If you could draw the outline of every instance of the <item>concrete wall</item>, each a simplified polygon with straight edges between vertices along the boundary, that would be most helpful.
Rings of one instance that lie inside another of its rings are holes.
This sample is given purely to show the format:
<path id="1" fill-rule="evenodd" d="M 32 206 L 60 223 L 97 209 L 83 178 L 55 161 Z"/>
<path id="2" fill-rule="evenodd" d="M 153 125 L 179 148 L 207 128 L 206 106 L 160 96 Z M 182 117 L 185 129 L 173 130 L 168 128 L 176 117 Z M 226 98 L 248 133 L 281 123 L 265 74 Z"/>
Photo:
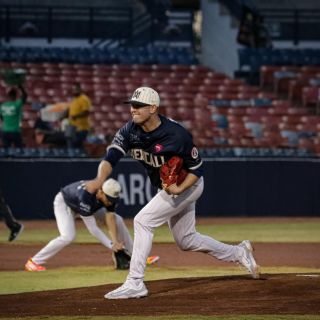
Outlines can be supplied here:
<path id="1" fill-rule="evenodd" d="M 233 26 L 232 18 L 225 9 L 223 9 L 217 0 L 201 0 L 202 20 L 202 52 L 201 59 L 203 64 L 216 70 L 227 74 L 232 77 L 234 76 L 234 71 L 238 70 L 238 60 L 237 49 L 239 46 L 236 41 L 238 29 L 237 27 Z"/>

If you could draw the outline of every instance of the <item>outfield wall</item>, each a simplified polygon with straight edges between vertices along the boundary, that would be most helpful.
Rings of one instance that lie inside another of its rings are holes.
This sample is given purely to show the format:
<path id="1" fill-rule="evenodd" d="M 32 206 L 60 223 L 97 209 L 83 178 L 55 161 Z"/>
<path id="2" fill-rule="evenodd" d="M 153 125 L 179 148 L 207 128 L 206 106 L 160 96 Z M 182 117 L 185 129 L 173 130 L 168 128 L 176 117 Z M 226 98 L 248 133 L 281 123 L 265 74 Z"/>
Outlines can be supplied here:
<path id="1" fill-rule="evenodd" d="M 304 216 L 320 216 L 320 160 L 314 159 L 222 159 L 204 159 L 205 173 L 205 190 L 197 205 L 198 216 Z M 73 160 L 49 159 L 33 159 L 29 160 L 11 159 L 0 159 L 0 185 L 8 203 L 17 218 L 22 219 L 44 219 L 53 218 L 52 203 L 55 195 L 61 187 L 76 180 L 89 179 L 95 177 L 99 161 L 95 159 L 77 159 Z M 137 162 L 131 159 L 122 159 L 114 171 L 113 176 L 119 180 L 123 189 L 118 212 L 125 217 L 133 217 L 146 202 L 151 198 L 155 191 L 151 186 L 142 166 Z"/>

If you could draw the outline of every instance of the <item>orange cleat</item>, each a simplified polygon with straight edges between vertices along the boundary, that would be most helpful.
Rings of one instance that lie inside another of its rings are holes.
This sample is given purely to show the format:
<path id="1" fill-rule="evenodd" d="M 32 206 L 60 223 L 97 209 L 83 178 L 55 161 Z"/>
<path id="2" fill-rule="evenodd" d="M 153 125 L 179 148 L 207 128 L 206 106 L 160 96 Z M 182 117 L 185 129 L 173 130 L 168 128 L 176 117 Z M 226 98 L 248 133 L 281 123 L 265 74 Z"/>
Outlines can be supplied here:
<path id="1" fill-rule="evenodd" d="M 150 256 L 148 257 L 146 263 L 148 264 L 146 265 L 151 265 L 157 262 L 160 258 L 159 256 L 155 255 L 154 256 Z"/>
<path id="2" fill-rule="evenodd" d="M 36 263 L 30 258 L 25 265 L 25 271 L 34 271 L 38 272 L 41 271 L 45 271 L 46 269 L 45 267 L 40 265 Z"/>

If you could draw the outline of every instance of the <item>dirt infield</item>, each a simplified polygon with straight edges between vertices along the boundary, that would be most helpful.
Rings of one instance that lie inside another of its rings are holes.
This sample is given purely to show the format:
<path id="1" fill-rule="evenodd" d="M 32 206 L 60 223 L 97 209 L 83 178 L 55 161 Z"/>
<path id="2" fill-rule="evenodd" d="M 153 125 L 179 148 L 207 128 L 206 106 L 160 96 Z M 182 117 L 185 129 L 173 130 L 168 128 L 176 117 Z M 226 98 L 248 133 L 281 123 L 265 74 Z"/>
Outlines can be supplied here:
<path id="1" fill-rule="evenodd" d="M 278 243 L 255 243 L 255 256 L 258 262 L 262 266 L 269 267 L 288 266 L 301 267 L 320 268 L 320 243 Z M 111 253 L 99 244 L 71 244 L 47 262 L 47 268 L 52 269 L 60 267 L 85 266 L 99 266 L 112 265 Z M 174 244 L 154 244 L 152 250 L 152 254 L 158 254 L 161 258 L 157 264 L 161 267 L 184 266 L 207 267 L 216 267 L 231 266 L 232 264 L 219 261 L 203 253 L 191 252 L 183 252 Z M 0 244 L 0 271 L 13 271 L 22 270 L 27 259 L 40 250 L 44 246 L 38 245 L 22 245 Z"/>
<path id="2" fill-rule="evenodd" d="M 117 284 L 82 288 L 7 295 L 0 295 L 0 317 L 52 316 L 57 315 L 61 316 L 76 315 L 82 316 L 103 315 L 147 315 L 151 316 L 189 314 L 208 315 L 282 314 L 320 314 L 320 274 L 279 274 L 277 275 L 263 275 L 261 280 L 254 280 L 247 276 L 231 276 L 200 278 L 174 279 L 146 282 L 150 294 L 148 298 L 120 301 L 110 301 L 103 298 L 105 293 L 115 288 Z M 274 243 L 256 243 L 255 248 L 255 255 L 259 264 L 263 266 L 286 266 L 320 268 L 320 243 L 302 243 L 280 244 Z M 71 244 L 47 263 L 48 270 L 60 267 L 85 265 L 90 266 L 102 266 L 112 264 L 110 252 L 106 252 L 105 248 L 99 244 Z M 231 265 L 219 261 L 201 253 L 183 252 L 178 249 L 175 244 L 154 244 L 152 253 L 160 255 L 162 259 L 157 263 L 162 267 L 185 266 L 203 266 L 222 267 Z M 9 271 L 22 270 L 27 259 L 39 250 L 43 246 L 37 245 L 21 245 L 17 242 L 13 244 L 0 244 L 0 271 Z"/>
<path id="3" fill-rule="evenodd" d="M 140 315 L 144 316 L 175 315 L 182 314 L 213 315 L 278 314 L 320 314 L 320 282 L 318 277 L 290 275 L 266 275 L 260 280 L 254 280 L 245 276 L 175 279 L 146 282 L 150 294 L 148 298 L 124 300 L 106 300 L 103 296 L 108 291 L 114 289 L 117 285 L 110 285 L 72 289 L 10 295 L 0 295 L 0 316 L 20 317 L 45 315 L 50 316 L 55 315 L 59 316 L 76 315 L 80 316 L 105 315 Z"/>

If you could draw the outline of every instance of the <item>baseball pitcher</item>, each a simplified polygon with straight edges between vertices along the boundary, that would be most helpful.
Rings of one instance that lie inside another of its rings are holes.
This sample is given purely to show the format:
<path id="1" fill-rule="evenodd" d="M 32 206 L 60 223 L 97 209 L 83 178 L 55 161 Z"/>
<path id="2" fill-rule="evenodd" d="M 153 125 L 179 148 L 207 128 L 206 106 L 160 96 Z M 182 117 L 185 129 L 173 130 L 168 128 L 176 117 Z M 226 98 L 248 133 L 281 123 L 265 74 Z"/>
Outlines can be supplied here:
<path id="1" fill-rule="evenodd" d="M 146 169 L 152 184 L 160 190 L 151 200 L 134 218 L 134 242 L 129 274 L 124 284 L 115 290 L 105 294 L 106 299 L 122 299 L 143 297 L 148 295 L 148 291 L 144 283 L 144 275 L 147 258 L 152 246 L 153 233 L 155 228 L 167 222 L 177 244 L 182 250 L 193 251 L 201 251 L 221 260 L 240 263 L 250 272 L 253 278 L 259 278 L 258 267 L 253 256 L 251 243 L 247 239 L 238 245 L 231 245 L 223 243 L 197 232 L 195 226 L 195 205 L 197 200 L 202 194 L 204 185 L 203 178 L 203 165 L 197 149 L 193 142 L 191 134 L 178 123 L 159 114 L 160 97 L 156 91 L 148 87 L 140 87 L 135 90 L 130 100 L 125 102 L 131 105 L 130 111 L 133 120 L 128 122 L 118 131 L 99 166 L 96 179 L 86 182 L 87 191 L 94 193 L 99 188 L 110 174 L 121 157 L 130 152 L 132 157 L 141 163 Z"/>

